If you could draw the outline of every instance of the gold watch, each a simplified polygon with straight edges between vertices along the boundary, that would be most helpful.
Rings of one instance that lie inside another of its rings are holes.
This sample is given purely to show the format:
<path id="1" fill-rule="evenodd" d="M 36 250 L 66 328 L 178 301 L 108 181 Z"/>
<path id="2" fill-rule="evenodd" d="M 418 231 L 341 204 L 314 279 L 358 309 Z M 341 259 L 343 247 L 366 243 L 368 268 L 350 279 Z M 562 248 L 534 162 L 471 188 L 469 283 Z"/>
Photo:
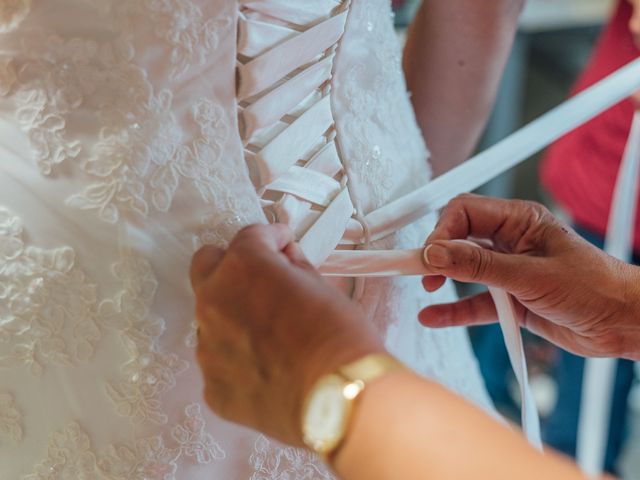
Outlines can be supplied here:
<path id="1" fill-rule="evenodd" d="M 356 400 L 365 388 L 367 384 L 389 372 L 404 367 L 399 361 L 387 354 L 371 354 L 338 369 L 335 373 L 325 375 L 318 380 L 307 395 L 302 414 L 302 426 L 303 438 L 306 445 L 317 453 L 327 461 L 340 445 L 346 436 Z"/>

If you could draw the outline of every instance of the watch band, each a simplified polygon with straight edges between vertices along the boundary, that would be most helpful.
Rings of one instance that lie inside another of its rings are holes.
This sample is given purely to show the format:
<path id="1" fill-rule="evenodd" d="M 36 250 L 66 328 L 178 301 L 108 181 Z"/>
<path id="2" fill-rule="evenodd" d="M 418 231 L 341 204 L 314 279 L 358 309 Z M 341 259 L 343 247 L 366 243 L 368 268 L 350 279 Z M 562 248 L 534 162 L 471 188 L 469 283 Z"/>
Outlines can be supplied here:
<path id="1" fill-rule="evenodd" d="M 401 368 L 405 368 L 403 364 L 389 354 L 382 353 L 368 355 L 344 366 L 339 369 L 338 373 L 350 381 L 360 381 L 366 384 L 372 381 L 390 371 Z"/>

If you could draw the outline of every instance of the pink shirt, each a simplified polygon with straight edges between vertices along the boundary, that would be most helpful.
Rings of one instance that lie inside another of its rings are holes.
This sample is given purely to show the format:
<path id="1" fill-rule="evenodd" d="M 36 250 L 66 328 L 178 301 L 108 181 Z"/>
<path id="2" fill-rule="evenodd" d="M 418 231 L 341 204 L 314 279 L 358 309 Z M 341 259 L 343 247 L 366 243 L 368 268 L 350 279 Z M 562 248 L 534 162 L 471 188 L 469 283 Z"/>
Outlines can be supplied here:
<path id="1" fill-rule="evenodd" d="M 561 139 L 550 147 L 540 169 L 541 181 L 556 202 L 569 211 L 576 224 L 601 235 L 605 235 L 614 185 L 629 132 L 634 110 L 632 103 L 628 98 Z M 573 94 L 580 92 L 637 57 L 639 53 L 634 44 L 628 25 L 632 10 L 627 1 L 621 0 L 610 22 L 605 29 L 585 70 L 574 87 Z M 635 251 L 640 251 L 640 221 L 636 219 Z"/>

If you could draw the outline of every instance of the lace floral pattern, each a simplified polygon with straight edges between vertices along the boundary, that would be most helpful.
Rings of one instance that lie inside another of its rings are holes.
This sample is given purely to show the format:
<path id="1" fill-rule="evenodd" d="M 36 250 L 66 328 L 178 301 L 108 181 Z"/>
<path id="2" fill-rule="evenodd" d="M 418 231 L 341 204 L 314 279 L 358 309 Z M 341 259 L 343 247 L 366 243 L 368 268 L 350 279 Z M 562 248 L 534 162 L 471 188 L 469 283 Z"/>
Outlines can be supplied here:
<path id="1" fill-rule="evenodd" d="M 255 471 L 249 480 L 287 480 L 291 479 L 302 480 L 335 480 L 321 465 L 319 459 L 305 450 L 293 448 L 278 448 L 265 437 L 260 435 L 255 442 L 254 451 L 250 458 L 250 462 Z"/>
<path id="2" fill-rule="evenodd" d="M 136 441 L 134 446 L 110 446 L 105 455 L 100 461 L 99 465 L 107 480 L 144 480 L 148 479 L 161 480 L 175 480 L 178 467 L 178 460 L 180 453 L 179 449 L 166 447 L 162 436 L 155 436 Z"/>
<path id="3" fill-rule="evenodd" d="M 97 66 L 94 61 L 100 62 L 97 42 L 77 39 L 67 40 L 54 35 L 32 42 L 28 47 L 34 54 L 34 59 L 21 66 L 18 76 L 19 81 L 17 118 L 22 127 L 28 134 L 38 166 L 42 174 L 49 175 L 55 166 L 78 156 L 81 148 L 79 141 L 67 138 L 66 125 L 71 113 L 81 105 L 86 97 L 96 92 L 99 88 L 96 82 L 104 82 L 107 70 L 104 65 Z M 44 49 L 45 45 L 53 47 L 41 53 L 37 51 Z M 115 57 L 112 66 L 118 63 Z"/>
<path id="4" fill-rule="evenodd" d="M 256 218 L 252 222 L 250 217 L 241 213 L 245 210 L 241 207 L 236 213 L 230 210 L 210 214 L 202 217 L 198 236 L 195 240 L 195 247 L 198 248 L 204 245 L 214 245 L 222 248 L 226 248 L 230 241 L 241 228 L 251 223 L 256 223 Z M 227 197 L 231 201 L 232 197 Z"/>
<path id="5" fill-rule="evenodd" d="M 23 436 L 22 419 L 22 414 L 16 406 L 12 395 L 5 392 L 0 392 L 0 438 L 4 437 L 13 443 L 17 443 L 21 441 Z"/>
<path id="6" fill-rule="evenodd" d="M 392 16 L 388 0 L 374 0 L 366 7 L 360 2 L 354 2 L 351 21 L 361 26 L 358 30 L 352 30 L 348 35 L 358 34 L 358 38 L 349 38 L 348 41 L 363 45 L 363 51 L 370 53 L 368 57 L 340 65 L 340 103 L 344 108 L 344 114 L 338 121 L 340 137 L 348 139 L 347 158 L 350 174 L 356 177 L 359 189 L 364 184 L 371 199 L 368 209 L 380 207 L 398 196 L 398 179 L 403 184 L 402 188 L 405 193 L 425 184 L 429 178 L 429 171 L 426 165 L 428 156 L 420 133 L 414 120 L 401 70 L 401 49 L 393 30 Z M 412 170 L 410 175 L 396 168 L 399 162 Z M 389 112 L 404 109 L 406 114 L 389 116 Z M 365 45 L 375 45 L 371 49 Z"/>
<path id="7" fill-rule="evenodd" d="M 210 464 L 214 462 L 225 458 L 225 453 L 217 442 L 216 442 L 211 434 L 205 432 L 205 422 L 201 414 L 201 408 L 199 404 L 193 404 L 188 406 L 185 410 L 186 419 L 183 423 L 173 428 L 171 433 L 173 440 L 178 444 L 182 454 L 188 457 L 195 457 L 198 464 Z"/>
<path id="8" fill-rule="evenodd" d="M 46 458 L 36 466 L 32 474 L 24 476 L 24 480 L 176 480 L 179 465 L 188 459 L 199 464 L 210 464 L 225 458 L 225 453 L 210 434 L 204 432 L 204 424 L 199 405 L 193 404 L 185 407 L 186 420 L 173 428 L 169 446 L 165 442 L 165 438 L 161 435 L 138 439 L 129 444 L 110 445 L 101 456 L 92 449 L 89 437 L 77 422 L 72 422 L 62 429 L 53 433 L 50 438 Z"/>
<path id="9" fill-rule="evenodd" d="M 64 247 L 48 250 L 25 245 L 22 237 L 23 231 L 22 221 L 5 208 L 0 207 L 0 367 L 28 366 L 33 375 L 41 375 L 45 364 L 68 366 L 89 360 L 101 335 L 97 322 L 97 305 L 96 286 L 91 283 L 83 271 L 76 266 L 74 249 Z"/>
<path id="10" fill-rule="evenodd" d="M 151 17 L 157 26 L 156 31 L 157 35 L 165 40 L 171 47 L 171 61 L 174 67 L 170 76 L 175 79 L 185 74 L 190 67 L 204 65 L 209 54 L 218 47 L 221 36 L 230 34 L 232 20 L 227 17 L 208 18 L 204 16 L 202 11 L 193 1 L 177 0 L 144 0 L 144 7 L 151 13 Z"/>
<path id="11" fill-rule="evenodd" d="M 132 254 L 126 254 L 113 268 L 113 275 L 122 283 L 122 291 L 114 298 L 100 302 L 99 313 L 102 321 L 118 331 L 131 358 L 122 367 L 122 379 L 107 383 L 106 392 L 120 415 L 129 417 L 134 424 L 149 421 L 158 424 L 166 424 L 169 418 L 162 410 L 161 396 L 176 385 L 176 376 L 188 369 L 188 363 L 173 353 L 163 353 L 159 345 L 159 340 L 165 329 L 165 320 L 150 313 L 158 283 L 147 260 Z"/>
<path id="12" fill-rule="evenodd" d="M 16 113 L 19 123 L 27 133 L 33 149 L 35 160 L 42 174 L 49 175 L 57 165 L 78 157 L 81 151 L 81 143 L 67 132 L 67 124 L 77 110 L 89 98 L 93 107 L 100 110 L 100 105 L 118 99 L 133 105 L 141 102 L 131 102 L 139 97 L 145 98 L 140 89 L 145 87 L 144 72 L 129 63 L 133 53 L 129 45 L 122 41 L 107 42 L 99 45 L 96 41 L 80 38 L 66 38 L 42 33 L 27 37 L 23 42 L 25 59 L 17 70 L 17 87 L 16 98 L 18 106 Z M 121 78 L 128 78 L 124 86 Z"/>
<path id="13" fill-rule="evenodd" d="M 23 477 L 23 480 L 64 480 L 69 479 L 96 480 L 100 478 L 97 469 L 97 462 L 95 454 L 91 451 L 89 438 L 81 429 L 77 423 L 71 423 L 66 428 L 51 435 L 47 451 L 48 457 L 34 468 L 34 472 Z"/>
<path id="14" fill-rule="evenodd" d="M 134 63 L 135 51 L 129 35 L 120 35 L 115 40 L 100 42 L 82 37 L 67 38 L 42 32 L 23 39 L 20 66 L 11 59 L 0 59 L 0 96 L 14 93 L 18 106 L 17 119 L 30 140 L 36 162 L 42 174 L 51 175 L 60 164 L 73 161 L 93 180 L 83 191 L 69 197 L 68 204 L 79 209 L 95 211 L 102 220 L 115 224 L 125 211 L 147 216 L 152 208 L 159 212 L 168 212 L 182 179 L 190 181 L 207 204 L 228 203 L 228 179 L 219 173 L 231 170 L 220 159 L 230 132 L 230 117 L 212 98 L 199 98 L 192 104 L 191 119 L 197 126 L 197 135 L 187 137 L 175 117 L 172 91 L 167 88 L 155 92 L 143 69 Z M 204 64 L 209 54 L 218 46 L 221 36 L 229 33 L 232 22 L 228 16 L 207 17 L 195 3 L 182 0 L 146 0 L 142 2 L 123 2 L 112 5 L 112 14 L 123 31 L 132 32 L 132 22 L 141 15 L 150 16 L 156 35 L 164 40 L 170 50 L 175 79 L 192 67 Z M 69 122 L 76 121 L 83 111 L 90 111 L 101 126 L 96 135 L 100 140 L 86 147 L 68 131 Z M 235 176 L 245 172 L 228 172 Z"/>
<path id="15" fill-rule="evenodd" d="M 206 203 L 214 203 L 226 188 L 217 189 L 225 179 L 217 177 L 214 172 L 220 171 L 221 152 L 230 132 L 225 113 L 220 106 L 207 99 L 199 99 L 192 108 L 192 118 L 199 128 L 199 135 L 187 144 L 172 112 L 172 94 L 165 90 L 156 98 L 151 98 L 144 116 L 133 116 L 137 121 L 124 129 L 114 132 L 103 129 L 93 154 L 83 166 L 84 170 L 99 180 L 87 187 L 82 193 L 69 198 L 69 205 L 82 209 L 97 211 L 101 219 L 114 224 L 119 219 L 121 210 L 131 210 L 145 216 L 149 213 L 149 202 L 159 212 L 168 212 L 181 179 L 190 180 Z"/>

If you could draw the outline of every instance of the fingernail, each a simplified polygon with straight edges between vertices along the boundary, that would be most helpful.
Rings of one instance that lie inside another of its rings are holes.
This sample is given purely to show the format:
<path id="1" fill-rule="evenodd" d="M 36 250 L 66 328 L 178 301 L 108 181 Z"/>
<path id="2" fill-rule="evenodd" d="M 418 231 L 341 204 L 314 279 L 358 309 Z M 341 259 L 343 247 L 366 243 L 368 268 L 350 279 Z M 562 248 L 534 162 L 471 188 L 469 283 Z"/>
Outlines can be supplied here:
<path id="1" fill-rule="evenodd" d="M 445 247 L 439 244 L 431 244 L 425 248 L 424 253 L 423 253 L 425 262 L 429 265 L 438 268 L 445 268 L 449 266 L 451 262 L 451 258 L 449 250 Z"/>

